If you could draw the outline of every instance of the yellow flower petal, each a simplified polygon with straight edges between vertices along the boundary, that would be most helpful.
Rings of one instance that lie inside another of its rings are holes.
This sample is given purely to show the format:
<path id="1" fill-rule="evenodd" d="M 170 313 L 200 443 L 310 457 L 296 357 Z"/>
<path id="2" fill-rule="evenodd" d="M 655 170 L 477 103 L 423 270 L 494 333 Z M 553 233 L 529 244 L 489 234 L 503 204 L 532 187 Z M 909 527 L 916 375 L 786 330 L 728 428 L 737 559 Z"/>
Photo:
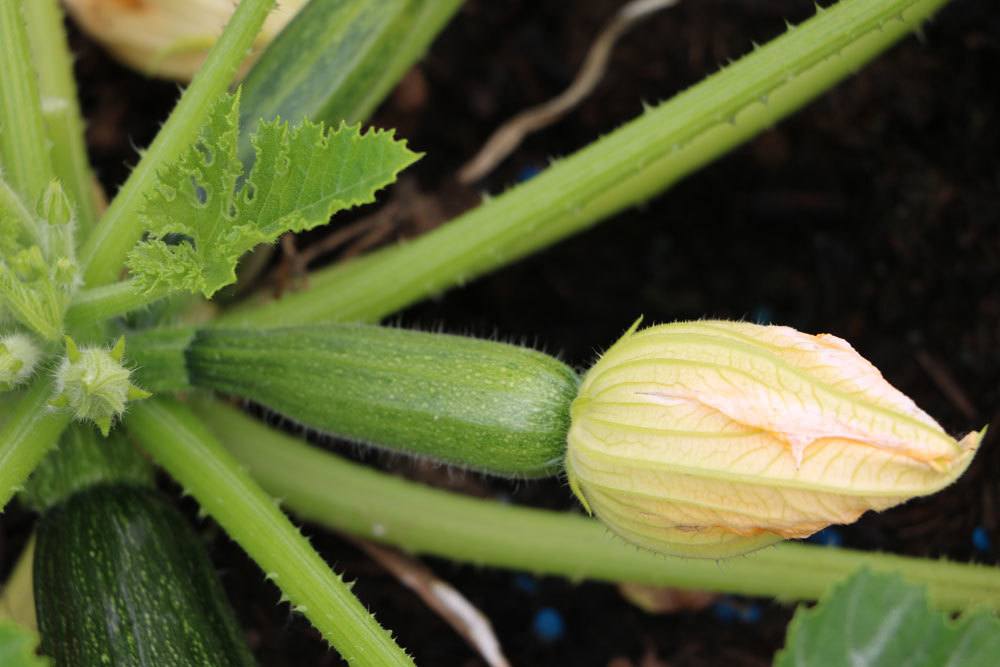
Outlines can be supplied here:
<path id="1" fill-rule="evenodd" d="M 805 537 L 832 523 L 851 523 L 868 509 L 883 510 L 914 496 L 929 494 L 952 482 L 969 464 L 982 434 L 971 434 L 957 443 L 938 424 L 893 387 L 845 341 L 830 335 L 809 336 L 789 328 L 733 322 L 707 321 L 663 325 L 628 333 L 587 373 L 573 407 L 566 466 L 574 489 L 596 515 L 629 541 L 667 553 L 715 557 L 743 552 L 786 537 Z"/>

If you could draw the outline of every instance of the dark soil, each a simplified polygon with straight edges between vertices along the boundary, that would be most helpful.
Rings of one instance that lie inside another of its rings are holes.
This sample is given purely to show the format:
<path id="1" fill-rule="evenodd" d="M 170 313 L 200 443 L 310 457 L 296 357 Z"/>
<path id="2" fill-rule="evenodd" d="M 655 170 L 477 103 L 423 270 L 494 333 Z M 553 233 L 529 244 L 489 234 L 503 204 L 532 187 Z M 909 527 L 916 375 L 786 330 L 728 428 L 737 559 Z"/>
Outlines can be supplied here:
<path id="1" fill-rule="evenodd" d="M 1000 15 L 990 0 L 955 0 L 934 22 L 799 114 L 647 204 L 521 263 L 406 311 L 397 319 L 410 325 L 536 341 L 576 366 L 585 366 L 641 313 L 648 323 L 710 316 L 774 322 L 843 336 L 954 434 L 1000 421 L 1000 128 Z M 379 110 L 373 123 L 396 128 L 427 156 L 410 171 L 427 194 L 455 192 L 448 179 L 498 124 L 518 111 L 552 96 L 568 84 L 594 35 L 619 4 L 616 0 L 469 2 L 400 91 Z M 765 665 L 782 643 L 791 608 L 768 600 L 724 600 L 703 611 L 650 616 L 625 601 L 613 586 L 545 579 L 430 560 L 433 570 L 463 591 L 491 620 L 513 665 Z M 687 0 L 633 30 L 614 53 L 609 73 L 592 97 L 559 124 L 534 136 L 483 185 L 493 193 L 637 115 L 643 102 L 664 99 L 784 29 L 784 19 L 802 20 L 812 13 L 813 0 Z M 949 490 L 830 533 L 850 547 L 996 563 L 1000 541 L 996 512 L 998 451 L 995 428 L 968 474 Z M 90 148 L 104 184 L 113 192 L 172 106 L 177 86 L 143 79 L 114 64 L 92 43 L 74 34 Z M 423 665 L 480 665 L 482 661 L 413 595 L 350 544 L 315 527 L 306 527 L 330 562 L 359 584 L 355 591 Z M 262 666 L 341 664 L 303 619 L 291 616 L 251 562 L 210 524 L 202 524 L 218 566 Z M 510 486 L 473 477 L 468 485 L 530 504 L 570 509 L 575 503 L 559 481 Z M 554 608 L 566 622 L 563 637 L 545 642 L 532 628 L 537 612 Z M 26 535 L 28 518 L 16 511 L 3 521 L 8 546 Z M 410 474 L 425 474 L 402 461 L 371 461 Z M 7 568 L 15 552 L 9 547 L 0 554 Z"/>

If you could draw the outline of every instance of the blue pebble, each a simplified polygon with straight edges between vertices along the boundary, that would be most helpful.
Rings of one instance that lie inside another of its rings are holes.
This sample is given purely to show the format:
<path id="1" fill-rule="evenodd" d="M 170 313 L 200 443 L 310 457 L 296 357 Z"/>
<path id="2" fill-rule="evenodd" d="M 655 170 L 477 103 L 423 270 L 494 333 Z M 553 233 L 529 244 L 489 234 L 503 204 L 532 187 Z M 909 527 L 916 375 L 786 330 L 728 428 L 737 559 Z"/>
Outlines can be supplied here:
<path id="1" fill-rule="evenodd" d="M 740 610 L 730 602 L 725 600 L 720 600 L 713 605 L 713 613 L 718 620 L 725 623 L 730 623 L 736 621 L 740 615 Z"/>
<path id="2" fill-rule="evenodd" d="M 553 608 L 547 607 L 541 609 L 536 613 L 532 623 L 533 631 L 536 637 L 543 642 L 550 643 L 562 639 L 565 634 L 565 622 L 560 612 Z"/>
<path id="3" fill-rule="evenodd" d="M 991 551 L 991 541 L 988 531 L 982 526 L 977 526 L 972 533 L 972 542 L 975 549 L 980 552 L 987 553 Z"/>
<path id="4" fill-rule="evenodd" d="M 526 574 L 519 574 L 514 577 L 514 587 L 524 592 L 530 594 L 535 594 L 539 588 L 535 578 Z"/>
<path id="5" fill-rule="evenodd" d="M 843 542 L 843 538 L 841 532 L 837 529 L 832 527 L 828 527 L 809 537 L 808 541 L 822 546 L 837 547 L 842 546 Z"/>
<path id="6" fill-rule="evenodd" d="M 757 623 L 762 618 L 762 611 L 759 605 L 755 604 L 749 604 L 740 611 L 740 620 L 745 623 Z"/>
<path id="7" fill-rule="evenodd" d="M 518 181 L 523 182 L 531 179 L 541 173 L 542 169 L 535 165 L 528 165 L 521 168 L 517 175 Z"/>

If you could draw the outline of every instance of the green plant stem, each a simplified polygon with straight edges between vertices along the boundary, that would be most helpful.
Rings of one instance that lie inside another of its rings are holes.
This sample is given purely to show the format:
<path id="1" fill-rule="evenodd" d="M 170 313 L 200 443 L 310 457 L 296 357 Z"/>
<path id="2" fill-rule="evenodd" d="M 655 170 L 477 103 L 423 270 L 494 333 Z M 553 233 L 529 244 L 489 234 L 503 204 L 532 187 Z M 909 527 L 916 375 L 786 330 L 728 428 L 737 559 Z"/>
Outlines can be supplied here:
<path id="1" fill-rule="evenodd" d="M 155 471 L 152 465 L 124 435 L 122 431 L 117 429 L 104 438 L 91 423 L 75 422 L 63 432 L 58 448 L 45 457 L 28 480 L 19 497 L 21 504 L 41 514 L 71 497 L 91 487 L 113 484 L 149 488 L 154 487 Z"/>
<path id="2" fill-rule="evenodd" d="M 48 451 L 56 445 L 62 432 L 69 423 L 70 417 L 68 411 L 51 411 L 47 405 L 52 395 L 51 381 L 43 372 L 18 398 L 12 401 L 10 394 L 3 397 L 5 414 L 0 430 L 0 508 L 4 508 L 14 493 L 18 491 Z"/>
<path id="3" fill-rule="evenodd" d="M 187 392 L 194 388 L 192 384 L 188 366 L 188 351 L 198 332 L 195 327 L 179 327 L 175 328 L 152 328 L 129 335 L 127 341 L 129 362 L 135 365 L 134 379 L 137 385 L 151 392 L 158 394 Z"/>
<path id="4" fill-rule="evenodd" d="M 369 74 L 372 80 L 364 94 L 357 99 L 352 108 L 344 108 L 341 112 L 348 122 L 357 122 L 368 118 L 378 105 L 399 81 L 410 67 L 422 57 L 431 42 L 447 24 L 462 5 L 463 0 L 408 0 L 408 15 L 395 23 L 395 37 L 392 47 L 386 57 L 377 58 L 381 66 L 380 71 Z"/>
<path id="5" fill-rule="evenodd" d="M 169 295 L 170 291 L 166 289 L 149 291 L 143 291 L 137 287 L 134 280 L 130 279 L 101 286 L 77 291 L 65 316 L 66 326 L 71 329 L 84 327 L 143 308 Z"/>
<path id="6" fill-rule="evenodd" d="M 310 289 L 266 304 L 248 304 L 223 316 L 222 322 L 274 327 L 328 321 L 372 321 L 409 304 L 514 261 L 588 227 L 628 207 L 644 201 L 795 111 L 914 29 L 947 0 L 843 0 L 719 72 L 567 158 L 553 164 L 545 172 L 414 241 L 382 250 L 362 259 L 317 272 L 309 278 Z"/>
<path id="7" fill-rule="evenodd" d="M 38 198 L 54 174 L 50 157 L 50 148 L 44 125 L 36 73 L 32 63 L 32 56 L 24 20 L 22 0 L 4 0 L 0 5 L 0 90 L 0 163 L 7 174 L 7 179 L 28 205 L 33 208 Z"/>
<path id="8" fill-rule="evenodd" d="M 83 246 L 81 256 L 86 284 L 90 287 L 104 285 L 117 279 L 129 251 L 140 238 L 143 230 L 138 215 L 149 189 L 155 182 L 157 172 L 188 149 L 194 142 L 218 99 L 228 88 L 275 0 L 246 0 L 240 2 L 221 36 L 207 56 L 206 62 L 181 97 L 176 107 Z"/>
<path id="9" fill-rule="evenodd" d="M 241 104 L 241 131 L 239 154 L 245 165 L 253 161 L 250 137 L 260 119 L 270 120 L 279 116 L 291 122 L 307 119 L 335 126 L 342 121 L 352 124 L 365 120 L 405 73 L 423 54 L 429 44 L 461 5 L 461 0 L 348 0 L 339 2 L 310 2 L 272 42 L 244 80 Z"/>
<path id="10" fill-rule="evenodd" d="M 14 567 L 0 593 L 0 620 L 7 618 L 26 628 L 37 631 L 37 620 L 35 612 L 32 571 L 36 535 L 33 532 L 16 561 Z"/>
<path id="11" fill-rule="evenodd" d="M 170 399 L 153 399 L 135 404 L 125 420 L 130 432 L 147 452 L 172 475 L 258 564 L 279 587 L 298 611 L 303 613 L 349 663 L 361 665 L 412 665 L 411 661 L 350 591 L 349 587 L 334 573 L 274 502 L 240 466 L 196 416 L 185 405 Z"/>
<path id="12" fill-rule="evenodd" d="M 13 220 L 26 236 L 41 247 L 46 247 L 46 237 L 41 234 L 33 215 L 26 206 L 24 201 L 12 187 L 0 175 L 0 210 L 9 220 Z"/>
<path id="13" fill-rule="evenodd" d="M 31 0 L 24 5 L 28 36 L 38 77 L 41 106 L 52 151 L 51 158 L 55 174 L 76 206 L 78 229 L 85 234 L 96 223 L 96 191 L 84 141 L 83 125 L 73 76 L 72 59 L 68 47 L 63 20 L 63 13 L 57 0 Z"/>
<path id="14" fill-rule="evenodd" d="M 504 567 L 570 578 L 637 582 L 645 584 L 793 599 L 817 599 L 833 584 L 864 565 L 874 570 L 897 572 L 912 582 L 926 585 L 936 606 L 955 611 L 979 605 L 1000 610 L 1000 569 L 907 557 L 788 543 L 724 561 L 672 558 L 635 548 L 609 533 L 599 522 L 579 515 L 519 507 L 438 490 L 354 464 L 271 429 L 239 411 L 218 401 L 201 399 L 194 409 L 249 472 L 299 516 L 335 529 L 399 546 L 405 550 L 484 565 Z"/>

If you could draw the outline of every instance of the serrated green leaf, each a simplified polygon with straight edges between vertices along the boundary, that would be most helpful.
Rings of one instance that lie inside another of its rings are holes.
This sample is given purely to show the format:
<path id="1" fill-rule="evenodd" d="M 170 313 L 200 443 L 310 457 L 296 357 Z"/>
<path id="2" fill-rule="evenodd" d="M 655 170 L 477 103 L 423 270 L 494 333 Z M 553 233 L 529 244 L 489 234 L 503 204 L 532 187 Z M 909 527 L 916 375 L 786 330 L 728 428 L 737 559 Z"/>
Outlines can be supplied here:
<path id="1" fill-rule="evenodd" d="M 38 637 L 31 631 L 18 625 L 12 621 L 5 619 L 0 621 L 0 665 L 7 667 L 48 667 L 50 663 L 48 659 L 36 655 L 35 651 L 38 644 Z"/>
<path id="2" fill-rule="evenodd" d="M 907 583 L 897 575 L 862 570 L 837 587 L 813 608 L 799 607 L 790 625 L 785 646 L 775 657 L 775 667 L 848 667 L 995 667 L 1000 655 L 1000 619 L 986 611 L 968 614 L 955 621 L 943 613 L 929 609 L 925 588 Z"/>
<path id="3" fill-rule="evenodd" d="M 307 121 L 292 127 L 279 120 L 262 124 L 251 140 L 257 155 L 251 174 L 242 183 L 243 167 L 237 156 L 239 93 L 219 99 L 197 143 L 159 174 L 159 180 L 142 213 L 142 222 L 149 235 L 129 254 L 128 265 L 141 290 L 168 289 L 199 291 L 207 297 L 235 280 L 235 265 L 240 256 L 262 242 L 273 242 L 285 231 L 303 231 L 324 224 L 338 211 L 374 201 L 376 191 L 394 181 L 398 172 L 420 157 L 389 132 L 372 130 L 362 135 L 358 126 L 341 126 L 335 130 Z"/>

